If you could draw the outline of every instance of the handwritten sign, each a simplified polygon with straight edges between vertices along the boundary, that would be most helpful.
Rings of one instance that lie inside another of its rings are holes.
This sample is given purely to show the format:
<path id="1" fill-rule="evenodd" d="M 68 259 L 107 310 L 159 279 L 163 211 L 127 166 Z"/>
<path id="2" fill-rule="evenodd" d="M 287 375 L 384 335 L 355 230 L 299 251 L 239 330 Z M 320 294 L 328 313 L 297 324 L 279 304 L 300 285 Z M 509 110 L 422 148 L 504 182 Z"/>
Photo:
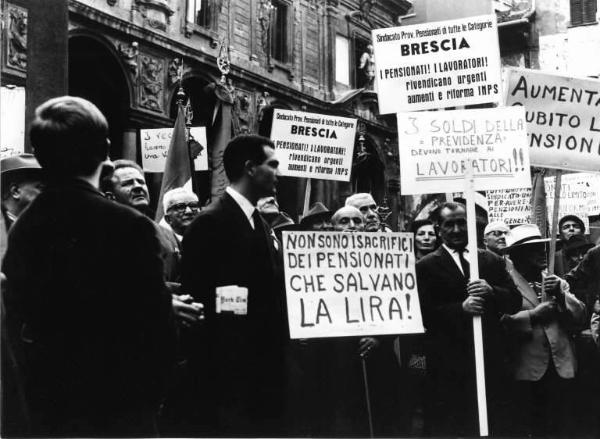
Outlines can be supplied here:
<path id="1" fill-rule="evenodd" d="M 501 67 L 496 19 L 495 15 L 483 15 L 459 19 L 391 28 L 375 29 L 372 33 L 376 70 L 376 88 L 378 92 L 379 108 L 382 114 L 476 104 L 500 102 L 502 98 L 501 87 Z"/>
<path id="2" fill-rule="evenodd" d="M 278 109 L 274 111 L 271 138 L 275 144 L 281 174 L 285 176 L 300 177 L 342 181 L 350 181 L 352 159 L 355 139 L 356 119 L 312 113 L 300 112 Z"/>
<path id="3" fill-rule="evenodd" d="M 503 108 L 434 112 L 399 113 L 397 117 L 398 124 L 401 189 L 403 195 L 412 194 L 460 191 L 465 188 L 465 176 L 468 166 L 472 166 L 475 183 L 475 190 L 484 190 L 531 186 L 524 111 L 521 107 Z"/>
<path id="4" fill-rule="evenodd" d="M 283 232 L 286 294 L 291 339 L 303 338 L 378 335 L 389 334 L 418 333 L 424 332 L 421 315 L 416 280 L 413 235 L 408 233 Z"/>
<path id="5" fill-rule="evenodd" d="M 3 86 L 1 89 L 0 102 L 1 100 L 0 111 L 0 158 L 4 158 L 24 153 L 25 127 L 25 87 L 7 87 Z"/>
<path id="6" fill-rule="evenodd" d="M 589 216 L 600 214 L 600 174 L 582 173 L 575 173 L 573 174 L 563 174 L 561 178 L 561 185 L 559 209 L 559 219 L 566 215 L 575 215 L 582 219 L 586 228 L 586 233 L 590 233 L 589 224 Z M 555 188 L 555 177 L 547 177 L 544 179 L 546 194 L 554 194 Z M 549 226 L 551 226 L 554 201 L 553 197 L 547 197 L 547 205 L 549 221 Z"/>
<path id="7" fill-rule="evenodd" d="M 173 128 L 161 128 L 157 129 L 146 129 L 140 130 L 142 154 L 142 166 L 145 172 L 164 172 L 167 157 L 173 131 Z M 204 171 L 208 170 L 208 160 L 206 134 L 206 127 L 192 127 L 190 130 L 191 136 L 203 147 L 198 156 L 194 161 L 195 171 Z"/>
<path id="8" fill-rule="evenodd" d="M 532 222 L 531 215 L 531 188 L 517 188 L 511 189 L 492 190 L 486 191 L 486 196 L 488 203 L 488 222 L 502 221 L 509 226 L 523 224 L 528 224 Z"/>
<path id="9" fill-rule="evenodd" d="M 522 69 L 507 69 L 506 106 L 525 106 L 529 141 L 530 159 L 533 166 L 578 171 L 588 171 L 599 172 L 600 166 L 600 80 L 579 79 Z"/>

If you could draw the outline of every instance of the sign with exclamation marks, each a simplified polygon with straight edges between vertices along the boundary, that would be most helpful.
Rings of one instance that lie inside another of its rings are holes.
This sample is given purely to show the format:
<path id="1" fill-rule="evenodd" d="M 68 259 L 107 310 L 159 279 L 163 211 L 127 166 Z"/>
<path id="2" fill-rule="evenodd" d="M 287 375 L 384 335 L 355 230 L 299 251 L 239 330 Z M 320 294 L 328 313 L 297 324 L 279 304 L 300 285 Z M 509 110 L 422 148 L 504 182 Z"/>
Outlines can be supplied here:
<path id="1" fill-rule="evenodd" d="M 455 111 L 399 113 L 396 118 L 398 122 L 401 189 L 403 195 L 460 191 L 465 187 L 465 175 L 468 164 L 473 170 L 475 190 L 487 190 L 531 187 L 530 169 L 524 109 L 519 107 L 501 107 L 492 109 L 462 110 Z"/>

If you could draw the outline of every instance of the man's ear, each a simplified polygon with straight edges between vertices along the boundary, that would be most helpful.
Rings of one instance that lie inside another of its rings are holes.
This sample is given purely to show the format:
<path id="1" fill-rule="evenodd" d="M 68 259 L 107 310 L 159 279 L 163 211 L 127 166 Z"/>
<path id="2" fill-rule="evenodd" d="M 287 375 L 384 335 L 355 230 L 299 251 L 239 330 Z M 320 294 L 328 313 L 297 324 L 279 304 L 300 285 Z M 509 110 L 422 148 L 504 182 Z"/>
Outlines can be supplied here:
<path id="1" fill-rule="evenodd" d="M 10 197 L 16 200 L 19 200 L 20 198 L 20 187 L 18 183 L 10 183 L 9 187 L 9 191 Z"/>
<path id="2" fill-rule="evenodd" d="M 114 193 L 110 191 L 104 191 L 103 194 L 105 198 L 114 201 L 116 201 L 116 197 Z"/>
<path id="3" fill-rule="evenodd" d="M 164 217 L 166 223 L 170 225 L 171 225 L 171 218 L 169 214 L 165 214 Z"/>
<path id="4" fill-rule="evenodd" d="M 244 169 L 247 174 L 251 176 L 254 175 L 255 169 L 255 165 L 251 160 L 247 160 L 244 164 Z"/>

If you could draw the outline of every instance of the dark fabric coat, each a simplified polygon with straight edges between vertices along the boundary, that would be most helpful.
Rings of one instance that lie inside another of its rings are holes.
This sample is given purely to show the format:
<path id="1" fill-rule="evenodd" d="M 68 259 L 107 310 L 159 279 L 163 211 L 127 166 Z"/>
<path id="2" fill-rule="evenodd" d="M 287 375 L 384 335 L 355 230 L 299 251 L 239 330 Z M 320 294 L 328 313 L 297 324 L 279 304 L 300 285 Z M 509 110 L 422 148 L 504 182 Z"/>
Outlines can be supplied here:
<path id="1" fill-rule="evenodd" d="M 4 298 L 11 340 L 22 354 L 19 362 L 25 380 L 24 387 L 34 435 L 150 435 L 155 433 L 153 422 L 161 400 L 165 378 L 172 358 L 173 334 L 170 296 L 166 293 L 156 232 L 151 221 L 132 209 L 107 200 L 87 182 L 74 180 L 50 185 L 30 206 L 11 230 L 3 268 L 8 283 Z"/>
<path id="2" fill-rule="evenodd" d="M 204 305 L 206 319 L 203 327 L 199 330 L 189 358 L 192 371 L 199 374 L 199 399 L 203 402 L 200 415 L 207 435 L 251 435 L 265 436 L 285 434 L 280 430 L 283 404 L 284 346 L 289 337 L 287 323 L 282 276 L 273 237 L 264 221 L 255 219 L 256 230 L 252 229 L 246 216 L 231 196 L 225 193 L 217 202 L 199 215 L 187 230 L 183 240 L 182 277 L 182 289 Z M 215 313 L 216 287 L 235 285 L 248 289 L 248 315 L 235 315 L 231 313 Z"/>
<path id="3" fill-rule="evenodd" d="M 440 246 L 437 250 L 424 257 L 417 263 L 416 270 L 419 295 L 426 333 L 427 370 L 431 393 L 428 399 L 434 403 L 429 409 L 432 432 L 437 435 L 478 434 L 475 375 L 475 365 L 472 316 L 463 311 L 462 303 L 467 297 L 466 289 L 467 281 L 448 252 Z M 505 268 L 503 260 L 489 251 L 479 250 L 478 255 L 480 278 L 486 280 L 493 289 L 493 299 L 488 305 L 482 318 L 486 381 L 489 401 L 495 402 L 500 399 L 494 394 L 501 390 L 502 380 L 508 371 L 504 337 L 499 319 L 503 313 L 514 313 L 520 309 L 521 297 Z M 494 411 L 490 403 L 490 424 L 494 424 Z"/>

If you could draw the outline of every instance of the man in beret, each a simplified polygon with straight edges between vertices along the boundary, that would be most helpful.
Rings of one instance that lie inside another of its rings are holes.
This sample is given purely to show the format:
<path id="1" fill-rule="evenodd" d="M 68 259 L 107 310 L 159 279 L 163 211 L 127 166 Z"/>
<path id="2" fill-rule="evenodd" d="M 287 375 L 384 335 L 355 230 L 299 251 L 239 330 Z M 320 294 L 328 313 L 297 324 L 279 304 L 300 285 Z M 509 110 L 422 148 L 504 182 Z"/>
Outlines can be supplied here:
<path id="1" fill-rule="evenodd" d="M 585 225 L 582 219 L 575 215 L 566 215 L 559 219 L 558 229 L 560 241 L 560 245 L 563 247 L 555 253 L 555 274 L 562 277 L 573 268 L 567 256 L 564 251 L 564 248 L 568 240 L 573 236 L 584 236 L 586 230 Z"/>
<path id="2" fill-rule="evenodd" d="M 484 236 L 483 241 L 486 249 L 502 257 L 507 244 L 506 243 L 506 238 L 510 231 L 509 227 L 503 221 L 496 221 L 488 224 L 487 225 L 484 230 Z"/>

